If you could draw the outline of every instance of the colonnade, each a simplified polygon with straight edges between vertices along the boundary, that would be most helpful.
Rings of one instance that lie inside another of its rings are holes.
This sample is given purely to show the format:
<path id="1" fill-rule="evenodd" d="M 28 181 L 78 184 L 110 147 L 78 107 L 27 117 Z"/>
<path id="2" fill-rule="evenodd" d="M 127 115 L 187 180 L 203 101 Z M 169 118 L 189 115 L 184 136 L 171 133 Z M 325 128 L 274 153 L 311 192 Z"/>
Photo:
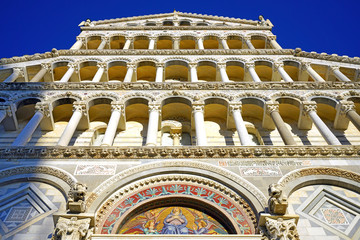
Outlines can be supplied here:
<path id="1" fill-rule="evenodd" d="M 318 115 L 316 111 L 317 103 L 313 101 L 304 101 L 301 105 L 300 115 L 309 117 L 324 139 L 330 145 L 341 145 L 339 140 Z M 24 146 L 30 139 L 44 117 L 50 115 L 48 104 L 39 102 L 35 107 L 35 112 L 33 116 L 14 141 L 12 146 Z M 73 103 L 73 113 L 58 141 L 57 145 L 62 146 L 67 146 L 70 142 L 83 116 L 87 114 L 86 106 L 85 102 L 78 101 Z M 269 101 L 264 104 L 266 115 L 271 118 L 285 145 L 297 145 L 293 137 L 287 127 L 279 112 L 279 102 Z M 242 103 L 230 103 L 228 108 L 229 112 L 229 116 L 233 118 L 237 132 L 241 145 L 246 146 L 253 144 L 249 136 L 249 133 L 243 119 L 242 112 Z M 117 131 L 122 112 L 125 108 L 123 103 L 114 101 L 111 105 L 111 114 L 101 146 L 111 146 Z M 146 139 L 146 146 L 157 146 L 157 137 L 159 124 L 159 120 L 161 115 L 161 104 L 151 103 L 148 106 L 149 112 L 148 125 Z M 207 139 L 204 118 L 204 103 L 192 103 L 192 112 L 195 125 L 196 143 L 199 146 L 207 146 Z M 360 131 L 360 117 L 354 109 L 354 103 L 350 101 L 339 101 L 341 113 L 347 117 Z M 0 111 L 0 123 L 8 115 L 7 110 L 3 106 Z"/>
<path id="2" fill-rule="evenodd" d="M 244 69 L 244 72 L 249 74 L 249 80 L 256 82 L 263 82 L 256 71 L 257 61 L 253 62 L 238 62 L 238 66 Z M 278 72 L 284 82 L 293 82 L 295 81 L 288 73 L 285 69 L 283 62 L 278 62 L 270 63 L 272 66 L 273 73 Z M 66 66 L 68 67 L 65 73 L 58 82 L 69 82 L 72 76 L 80 71 L 80 63 L 76 62 L 71 62 Z M 93 78 L 86 82 L 100 82 L 103 76 L 107 76 L 109 62 L 97 62 L 97 70 Z M 309 62 L 303 62 L 299 70 L 305 70 L 308 75 L 316 82 L 323 82 L 327 81 L 314 70 Z M 228 62 L 216 62 L 218 63 L 213 63 L 219 73 L 221 82 L 232 82 L 229 77 L 227 72 Z M 46 74 L 51 72 L 55 68 L 52 68 L 50 63 L 42 63 L 41 68 L 35 76 L 29 82 L 38 82 L 42 80 Z M 190 82 L 198 82 L 198 67 L 201 62 L 184 62 L 188 69 L 190 77 Z M 125 76 L 123 82 L 128 83 L 133 81 L 133 74 L 137 72 L 138 63 L 129 62 L 125 63 L 127 71 Z M 337 80 L 343 82 L 352 82 L 345 74 L 341 72 L 339 66 L 327 66 L 332 72 Z M 156 75 L 155 82 L 164 82 L 165 63 L 157 62 L 159 63 L 155 63 L 156 71 Z M 18 78 L 23 77 L 25 70 L 17 67 L 18 68 L 13 68 L 12 74 L 2 82 L 15 82 Z"/>

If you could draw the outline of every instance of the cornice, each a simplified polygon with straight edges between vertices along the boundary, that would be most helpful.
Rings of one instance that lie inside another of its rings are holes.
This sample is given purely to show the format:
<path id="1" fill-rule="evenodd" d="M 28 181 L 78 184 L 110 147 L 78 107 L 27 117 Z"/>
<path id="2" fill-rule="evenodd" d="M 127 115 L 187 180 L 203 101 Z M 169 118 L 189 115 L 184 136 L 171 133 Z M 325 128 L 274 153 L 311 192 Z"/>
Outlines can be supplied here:
<path id="1" fill-rule="evenodd" d="M 226 146 L 216 147 L 208 146 L 204 147 L 194 146 L 168 147 L 95 147 L 69 146 L 65 147 L 8 147 L 0 149 L 0 158 L 3 159 L 155 159 L 159 158 L 164 159 L 171 159 L 176 158 L 180 159 L 197 158 L 252 158 L 256 159 L 263 158 L 307 158 L 311 157 L 326 158 L 332 157 L 351 158 L 358 158 L 360 155 L 360 146 L 254 146 L 244 147 Z"/>
<path id="2" fill-rule="evenodd" d="M 256 25 L 260 21 L 249 20 L 237 18 L 233 18 L 220 16 L 216 16 L 204 14 L 180 12 L 177 11 L 176 14 L 177 16 L 186 17 L 192 17 L 210 20 L 214 20 L 232 22 L 237 23 L 252 24 Z M 142 20 L 152 18 L 157 18 L 174 16 L 174 12 L 170 13 L 164 13 L 148 15 L 129 17 L 119 18 L 113 19 L 109 19 L 94 21 L 91 22 L 96 25 L 113 23 L 131 21 Z"/>
<path id="3" fill-rule="evenodd" d="M 298 57 L 303 57 L 307 58 L 323 60 L 339 62 L 346 63 L 353 63 L 360 64 L 360 58 L 358 57 L 351 58 L 347 56 L 339 56 L 336 54 L 329 54 L 325 53 L 309 52 L 302 51 L 294 54 Z"/>
<path id="4" fill-rule="evenodd" d="M 294 82 L 290 83 L 286 82 L 263 82 L 259 83 L 253 82 L 241 82 L 237 83 L 233 82 L 222 83 L 222 82 L 207 83 L 201 82 L 194 83 L 188 82 L 180 83 L 158 83 L 150 82 L 146 83 L 142 82 L 136 83 L 121 83 L 117 82 L 113 83 L 109 82 L 99 83 L 91 83 L 72 82 L 68 83 L 52 82 L 37 83 L 27 82 L 20 82 L 18 83 L 0 83 L 0 90 L 10 91 L 13 90 L 24 90 L 28 91 L 35 90 L 93 90 L 111 91 L 118 90 L 146 90 L 144 91 L 153 90 L 204 90 L 208 91 L 219 90 L 315 90 L 313 89 L 322 90 L 353 90 L 360 89 L 360 82 Z"/>
<path id="5" fill-rule="evenodd" d="M 87 26 L 81 27 L 81 30 L 84 31 L 106 30 L 130 30 L 128 31 L 135 30 L 270 30 L 271 32 L 272 27 L 268 26 L 260 26 L 262 25 L 256 26 L 243 25 L 237 26 L 212 26 L 214 25 L 206 26 L 110 26 L 106 25 L 108 26 Z"/>

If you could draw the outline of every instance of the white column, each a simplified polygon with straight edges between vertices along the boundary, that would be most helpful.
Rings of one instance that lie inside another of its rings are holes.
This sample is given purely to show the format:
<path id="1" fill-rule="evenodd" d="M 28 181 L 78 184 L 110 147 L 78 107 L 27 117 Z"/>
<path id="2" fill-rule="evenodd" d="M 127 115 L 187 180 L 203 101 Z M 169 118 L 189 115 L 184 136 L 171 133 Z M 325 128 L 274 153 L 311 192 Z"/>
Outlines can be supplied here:
<path id="1" fill-rule="evenodd" d="M 244 40 L 248 48 L 249 49 L 250 49 L 254 50 L 255 48 L 251 42 L 251 37 L 244 37 Z"/>
<path id="2" fill-rule="evenodd" d="M 242 146 L 254 145 L 250 138 L 244 122 L 241 113 L 241 108 L 242 108 L 241 104 L 233 104 L 235 105 L 230 105 L 230 112 L 232 113 L 235 123 L 238 135 L 239 135 L 240 142 Z"/>
<path id="3" fill-rule="evenodd" d="M 74 103 L 73 106 L 73 112 L 72 116 L 67 125 L 59 140 L 57 144 L 59 146 L 68 146 L 69 142 L 70 142 L 77 127 L 81 119 L 86 107 L 84 103 Z"/>
<path id="4" fill-rule="evenodd" d="M 340 141 L 336 138 L 336 137 L 321 119 L 317 114 L 316 111 L 317 106 L 316 103 L 315 103 L 309 102 L 311 103 L 303 103 L 303 109 L 310 117 L 322 136 L 329 145 L 341 145 Z"/>
<path id="5" fill-rule="evenodd" d="M 108 37 L 102 37 L 101 40 L 101 42 L 97 49 L 100 50 L 104 49 L 109 39 Z"/>
<path id="6" fill-rule="evenodd" d="M 180 49 L 180 37 L 176 36 L 174 36 L 173 39 L 173 49 Z"/>
<path id="7" fill-rule="evenodd" d="M 268 39 L 271 45 L 274 49 L 282 49 L 282 47 L 278 44 L 276 40 L 276 36 L 269 36 Z"/>
<path id="8" fill-rule="evenodd" d="M 105 70 L 107 66 L 107 63 L 103 62 L 97 64 L 98 69 L 95 75 L 92 80 L 92 82 L 100 82 Z"/>
<path id="9" fill-rule="evenodd" d="M 157 144 L 157 138 L 159 119 L 160 111 L 160 105 L 151 104 L 150 106 L 149 104 L 149 117 L 147 133 L 146 146 L 156 146 Z"/>
<path id="10" fill-rule="evenodd" d="M 331 69 L 338 80 L 339 79 L 341 81 L 346 82 L 350 82 L 352 81 L 339 70 L 341 68 L 338 66 L 331 66 Z"/>
<path id="11" fill-rule="evenodd" d="M 125 37 L 126 41 L 123 48 L 124 50 L 129 49 L 134 38 L 132 37 Z"/>
<path id="12" fill-rule="evenodd" d="M 157 38 L 158 37 L 149 37 L 149 44 L 148 49 L 152 49 L 151 50 L 155 49 L 155 42 Z"/>
<path id="13" fill-rule="evenodd" d="M 197 143 L 197 146 L 205 146 L 207 145 L 207 141 L 205 125 L 204 120 L 204 105 L 202 104 L 196 104 L 198 105 L 193 105 L 193 112 L 195 123 L 195 127 Z"/>
<path id="14" fill-rule="evenodd" d="M 227 37 L 220 37 L 223 48 L 224 49 L 229 49 L 229 47 L 227 43 Z"/>
<path id="15" fill-rule="evenodd" d="M 283 67 L 284 66 L 283 63 L 276 63 L 275 65 L 275 69 L 277 69 L 281 76 L 284 80 L 286 82 L 293 82 L 292 78 L 290 77 Z"/>
<path id="16" fill-rule="evenodd" d="M 126 74 L 123 82 L 131 82 L 132 80 L 133 75 L 135 66 L 135 64 L 127 63 L 127 72 Z"/>
<path id="17" fill-rule="evenodd" d="M 197 39 L 198 49 L 204 49 L 203 41 L 203 37 L 198 37 Z"/>
<path id="18" fill-rule="evenodd" d="M 198 82 L 197 71 L 197 63 L 189 63 L 190 70 L 191 82 Z"/>
<path id="19" fill-rule="evenodd" d="M 19 77 L 23 77 L 24 75 L 24 70 L 21 68 L 13 68 L 13 73 L 7 78 L 2 82 L 12 82 L 16 81 Z"/>
<path id="20" fill-rule="evenodd" d="M 304 65 L 303 65 L 306 70 L 311 77 L 317 82 L 325 82 L 325 81 L 310 65 L 310 63 L 304 63 Z"/>
<path id="21" fill-rule="evenodd" d="M 254 82 L 262 82 L 258 75 L 257 74 L 255 70 L 255 63 L 246 63 L 246 69 L 249 71 L 250 75 Z"/>
<path id="22" fill-rule="evenodd" d="M 12 146 L 25 146 L 27 143 L 31 138 L 36 129 L 39 125 L 44 116 L 45 115 L 49 115 L 49 109 L 47 104 L 43 104 L 39 103 L 35 105 L 35 113 L 33 116 L 17 137 L 12 144 Z"/>
<path id="23" fill-rule="evenodd" d="M 41 66 L 41 70 L 29 81 L 32 82 L 38 82 L 44 77 L 46 73 L 50 71 L 51 67 L 51 64 L 47 63 L 42 63 Z"/>
<path id="24" fill-rule="evenodd" d="M 77 41 L 75 43 L 70 49 L 71 50 L 76 50 L 81 49 L 81 48 L 83 45 L 85 41 L 85 38 L 83 37 L 77 37 Z"/>
<path id="25" fill-rule="evenodd" d="M 59 82 L 68 82 L 70 79 L 72 75 L 77 68 L 77 64 L 73 63 L 69 63 L 71 64 L 68 64 L 68 69 Z"/>
<path id="26" fill-rule="evenodd" d="M 222 82 L 230 82 L 230 81 L 227 74 L 226 69 L 226 63 L 218 63 L 218 67 L 219 69 Z"/>
<path id="27" fill-rule="evenodd" d="M 121 114 L 121 105 L 118 103 L 112 103 L 111 106 L 112 111 L 110 119 L 108 123 L 107 127 L 101 146 L 112 146 L 117 129 L 120 120 Z"/>
<path id="28" fill-rule="evenodd" d="M 156 63 L 156 77 L 155 82 L 163 82 L 164 65 L 164 63 Z"/>

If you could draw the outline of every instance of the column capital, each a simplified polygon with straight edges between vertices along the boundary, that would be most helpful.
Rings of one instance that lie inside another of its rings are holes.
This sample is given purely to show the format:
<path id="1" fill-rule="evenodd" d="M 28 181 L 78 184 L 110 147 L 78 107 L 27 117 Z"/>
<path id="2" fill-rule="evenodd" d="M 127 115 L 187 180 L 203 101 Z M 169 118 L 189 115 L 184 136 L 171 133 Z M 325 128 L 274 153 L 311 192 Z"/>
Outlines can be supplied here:
<path id="1" fill-rule="evenodd" d="M 134 37 L 132 36 L 125 36 L 125 40 L 128 40 L 133 41 L 134 39 Z"/>
<path id="2" fill-rule="evenodd" d="M 251 36 L 244 36 L 243 39 L 245 41 L 251 41 Z"/>
<path id="3" fill-rule="evenodd" d="M 49 117 L 50 117 L 51 113 L 50 111 L 50 107 L 49 103 L 37 102 L 39 103 L 36 103 L 35 107 L 35 111 L 41 112 L 44 116 Z"/>
<path id="4" fill-rule="evenodd" d="M 276 36 L 274 35 L 269 35 L 271 36 L 267 36 L 267 38 L 269 41 L 274 40 L 276 40 Z"/>
<path id="5" fill-rule="evenodd" d="M 134 63 L 127 63 L 126 66 L 127 64 L 127 68 L 131 68 L 135 69 L 136 68 L 136 64 Z"/>
<path id="6" fill-rule="evenodd" d="M 103 68 L 105 71 L 107 69 L 107 65 L 109 65 L 105 62 L 101 62 L 97 63 L 97 65 L 98 68 Z"/>
<path id="7" fill-rule="evenodd" d="M 149 40 L 153 40 L 156 41 L 158 37 L 156 36 L 149 36 Z"/>
<path id="8" fill-rule="evenodd" d="M 311 68 L 311 62 L 302 62 L 302 67 L 301 65 L 302 69 L 306 69 L 305 70 L 309 68 L 310 66 Z"/>
<path id="9" fill-rule="evenodd" d="M 109 36 L 101 36 L 101 40 L 104 41 L 108 42 L 109 40 Z"/>
<path id="10" fill-rule="evenodd" d="M 314 111 L 316 112 L 317 107 L 316 102 L 312 101 L 303 101 L 302 103 L 303 109 L 305 113 L 310 113 L 308 112 Z"/>
<path id="11" fill-rule="evenodd" d="M 204 107 L 206 106 L 202 103 L 194 103 L 192 106 L 193 111 L 194 113 L 197 112 L 204 112 Z"/>
<path id="12" fill-rule="evenodd" d="M 154 112 L 152 111 L 161 112 L 161 105 L 156 103 L 151 103 L 148 105 L 149 111 L 150 112 Z"/>
<path id="13" fill-rule="evenodd" d="M 192 68 L 197 68 L 198 64 L 199 63 L 193 62 L 188 63 L 189 67 Z"/>
<path id="14" fill-rule="evenodd" d="M 226 65 L 227 66 L 225 62 L 219 62 L 221 63 L 217 63 L 217 65 L 219 69 L 224 68 L 226 69 Z"/>
<path id="15" fill-rule="evenodd" d="M 266 223 L 265 221 L 265 226 L 267 231 L 271 238 L 272 239 L 298 239 L 298 234 L 296 224 L 296 220 L 295 218 L 284 220 L 283 218 L 279 218 L 275 219 L 269 217 L 265 217 Z"/>
<path id="16" fill-rule="evenodd" d="M 230 112 L 232 113 L 236 111 L 240 111 L 241 113 L 242 108 L 242 104 L 240 103 L 231 103 L 229 104 Z"/>
<path id="17" fill-rule="evenodd" d="M 284 63 L 282 62 L 275 62 L 273 65 L 274 70 L 277 70 L 279 68 L 283 68 L 284 67 Z"/>
<path id="18" fill-rule="evenodd" d="M 79 36 L 77 36 L 76 39 L 78 41 L 82 41 L 84 44 L 85 40 L 85 37 Z"/>
<path id="19" fill-rule="evenodd" d="M 90 226 L 91 218 L 87 218 L 79 219 L 77 217 L 73 217 L 69 218 L 59 217 L 55 228 L 53 233 L 54 239 L 60 239 L 58 238 L 65 239 L 90 239 L 90 237 L 93 232 L 93 228 L 90 229 Z"/>
<path id="20" fill-rule="evenodd" d="M 69 69 L 70 68 L 72 68 L 76 71 L 74 72 L 77 72 L 79 71 L 79 67 L 78 63 L 77 63 L 72 62 L 68 64 Z"/>
<path id="21" fill-rule="evenodd" d="M 41 63 L 41 68 L 46 70 L 46 72 L 51 72 L 52 68 L 50 63 Z"/>
<path id="22" fill-rule="evenodd" d="M 228 38 L 228 36 L 220 36 L 219 39 L 222 40 L 227 40 Z"/>
<path id="23" fill-rule="evenodd" d="M 355 106 L 354 102 L 342 100 L 341 102 L 340 100 L 340 108 L 341 114 L 342 114 L 346 115 L 349 111 L 354 110 L 355 110 Z"/>
<path id="24" fill-rule="evenodd" d="M 117 111 L 121 112 L 123 108 L 123 106 L 122 102 L 118 101 L 115 101 L 111 103 L 111 112 L 116 111 Z"/>
<path id="25" fill-rule="evenodd" d="M 182 36 L 174 36 L 172 37 L 173 41 L 180 41 L 181 37 Z"/>
<path id="26" fill-rule="evenodd" d="M 165 64 L 163 63 L 158 63 L 160 62 L 156 63 L 155 64 L 156 68 L 164 68 Z"/>
<path id="27" fill-rule="evenodd" d="M 250 68 L 254 68 L 255 67 L 255 63 L 253 62 L 246 62 L 245 65 L 245 70 Z"/>
<path id="28" fill-rule="evenodd" d="M 13 70 L 13 72 L 17 72 L 18 73 L 18 77 L 24 77 L 25 76 L 24 72 L 24 68 L 20 67 L 14 67 Z"/>
<path id="29" fill-rule="evenodd" d="M 266 112 L 267 114 L 271 114 L 273 112 L 279 112 L 279 103 L 275 102 L 266 102 L 265 108 L 266 106 Z"/>
<path id="30" fill-rule="evenodd" d="M 5 111 L 7 116 L 11 117 L 13 115 L 12 113 L 11 106 L 9 105 L 0 105 L 0 111 Z"/>
<path id="31" fill-rule="evenodd" d="M 199 40 L 204 40 L 204 36 L 196 36 L 196 39 Z"/>
<path id="32" fill-rule="evenodd" d="M 84 114 L 86 114 L 86 111 L 87 107 L 85 102 L 83 101 L 76 101 L 78 102 L 74 102 L 73 105 L 73 112 L 76 111 L 78 111 Z"/>
<path id="33" fill-rule="evenodd" d="M 333 72 L 339 70 L 340 68 L 340 66 L 336 65 L 334 66 L 329 66 Z"/>

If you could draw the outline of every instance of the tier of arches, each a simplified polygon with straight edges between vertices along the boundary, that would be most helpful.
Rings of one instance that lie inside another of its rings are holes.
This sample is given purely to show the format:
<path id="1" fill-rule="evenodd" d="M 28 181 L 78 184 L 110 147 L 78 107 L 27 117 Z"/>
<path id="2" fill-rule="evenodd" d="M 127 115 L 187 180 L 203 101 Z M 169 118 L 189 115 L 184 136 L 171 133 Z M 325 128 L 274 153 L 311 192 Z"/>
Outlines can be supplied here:
<path id="1" fill-rule="evenodd" d="M 345 82 L 358 81 L 360 74 L 359 69 L 339 65 L 302 62 L 295 59 L 281 59 L 276 60 L 264 58 L 255 58 L 248 61 L 234 58 L 223 59 L 219 61 L 207 58 L 201 58 L 194 61 L 184 58 L 178 58 L 168 59 L 160 62 L 156 59 L 148 58 L 140 59 L 133 61 L 125 59 L 103 61 L 95 58 L 75 62 L 69 59 L 59 60 L 53 62 L 27 66 L 24 68 L 9 68 L 0 70 L 0 81 L 5 82 L 112 82 L 215 82 L 314 82 L 337 81 Z"/>
<path id="2" fill-rule="evenodd" d="M 52 101 L 42 101 L 37 97 L 23 97 L 10 104 L 4 99 L 4 109 L 0 112 L 3 128 L 1 129 L 2 145 L 6 146 L 12 142 L 13 146 L 31 145 L 90 146 L 141 146 L 145 145 L 170 146 L 192 145 L 207 146 L 266 145 L 325 145 L 358 144 L 360 98 L 347 96 L 347 100 L 338 101 L 332 96 L 319 96 L 312 94 L 305 98 L 294 95 L 276 95 L 271 99 L 259 95 L 236 97 L 223 94 L 217 95 L 207 94 L 195 101 L 193 95 L 176 93 L 161 95 L 156 98 L 151 95 L 136 95 L 131 94 L 126 97 L 121 97 L 116 94 L 108 95 L 97 94 L 84 98 L 78 95 L 65 95 L 54 96 Z"/>
<path id="3" fill-rule="evenodd" d="M 229 26 L 229 25 L 229 23 L 223 22 L 216 22 L 204 20 L 198 20 L 183 18 L 185 19 L 175 19 L 177 20 L 171 19 L 164 19 L 148 20 L 141 22 L 133 22 L 125 23 L 124 25 L 131 27 L 138 26 L 185 26 L 183 27 L 190 26 Z M 231 24 L 230 26 L 234 26 L 234 24 Z M 241 24 L 236 24 L 239 25 Z"/>

